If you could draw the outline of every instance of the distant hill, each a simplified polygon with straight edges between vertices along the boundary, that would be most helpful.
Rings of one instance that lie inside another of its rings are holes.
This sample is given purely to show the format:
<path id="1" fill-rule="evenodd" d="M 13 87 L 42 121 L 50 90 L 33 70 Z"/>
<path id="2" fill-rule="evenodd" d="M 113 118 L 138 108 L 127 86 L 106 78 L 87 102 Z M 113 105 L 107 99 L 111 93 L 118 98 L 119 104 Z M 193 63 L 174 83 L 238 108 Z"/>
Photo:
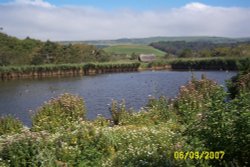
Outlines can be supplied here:
<path id="1" fill-rule="evenodd" d="M 136 54 L 142 54 L 140 53 L 149 54 L 154 54 L 159 57 L 161 57 L 165 55 L 166 53 L 162 51 L 152 47 L 153 46 L 143 45 L 113 45 L 115 46 L 111 46 L 104 48 L 104 51 L 111 54 L 121 54 L 132 55 L 133 53 Z"/>
<path id="2" fill-rule="evenodd" d="M 99 40 L 79 41 L 62 41 L 58 43 L 66 44 L 70 44 L 68 43 L 75 44 L 83 43 L 88 44 L 101 46 L 114 45 L 129 45 L 133 44 L 148 45 L 155 42 L 164 41 L 168 42 L 175 41 L 195 42 L 199 41 L 215 43 L 232 43 L 241 42 L 250 41 L 250 37 L 244 38 L 233 38 L 219 37 L 199 36 L 190 36 L 186 37 L 158 37 L 138 38 L 125 38 L 114 40 Z"/>

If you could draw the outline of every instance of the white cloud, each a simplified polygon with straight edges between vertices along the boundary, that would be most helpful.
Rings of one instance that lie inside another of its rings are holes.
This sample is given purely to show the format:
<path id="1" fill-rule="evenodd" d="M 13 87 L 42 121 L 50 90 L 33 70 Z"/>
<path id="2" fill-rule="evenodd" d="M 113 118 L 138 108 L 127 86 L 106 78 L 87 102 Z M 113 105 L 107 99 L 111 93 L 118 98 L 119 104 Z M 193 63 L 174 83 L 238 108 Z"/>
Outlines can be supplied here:
<path id="1" fill-rule="evenodd" d="M 184 6 L 186 7 L 183 8 L 190 10 L 205 10 L 209 8 L 209 6 L 198 2 L 192 2 L 194 3 L 190 3 Z"/>
<path id="2" fill-rule="evenodd" d="M 220 36 L 239 37 L 250 36 L 250 8 L 237 8 L 215 7 L 195 2 L 186 5 L 182 7 L 164 11 L 142 11 L 138 12 L 130 10 L 119 10 L 107 11 L 91 7 L 79 6 L 68 6 L 58 7 L 41 0 L 17 0 L 12 3 L 0 5 L 0 27 L 4 27 L 4 32 L 22 38 L 27 36 L 44 40 L 48 39 L 53 40 L 78 40 L 101 39 L 112 39 L 126 37 L 138 37 L 161 36 L 190 36 L 199 35 Z"/>
<path id="3" fill-rule="evenodd" d="M 12 4 L 27 5 L 31 5 L 45 7 L 51 7 L 53 6 L 49 3 L 42 0 L 15 0 L 14 3 L 9 3 Z"/>

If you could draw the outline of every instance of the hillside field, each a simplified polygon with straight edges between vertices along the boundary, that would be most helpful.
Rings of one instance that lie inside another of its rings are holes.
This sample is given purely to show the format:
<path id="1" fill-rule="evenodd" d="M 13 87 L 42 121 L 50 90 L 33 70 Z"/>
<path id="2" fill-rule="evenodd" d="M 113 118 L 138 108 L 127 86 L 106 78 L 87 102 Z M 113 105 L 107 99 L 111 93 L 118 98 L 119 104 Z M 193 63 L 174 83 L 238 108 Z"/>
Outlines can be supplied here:
<path id="1" fill-rule="evenodd" d="M 124 54 L 131 55 L 132 53 L 139 54 L 143 53 L 146 54 L 152 54 L 150 53 L 157 55 L 155 56 L 161 57 L 165 55 L 166 53 L 157 49 L 154 48 L 150 46 L 144 45 L 113 45 L 115 46 L 111 46 L 104 48 L 104 52 L 105 51 L 109 53 L 118 54 Z"/>
<path id="2" fill-rule="evenodd" d="M 171 36 L 168 37 L 160 36 L 158 37 L 138 38 L 125 38 L 110 40 L 99 40 L 79 41 L 63 41 L 57 42 L 64 44 L 70 44 L 68 43 L 75 44 L 86 44 L 98 46 L 101 45 L 109 46 L 110 45 L 128 45 L 132 44 L 141 45 L 148 45 L 152 43 L 162 41 L 169 42 L 178 41 L 193 42 L 204 41 L 202 42 L 220 43 L 233 43 L 250 41 L 250 39 L 249 37 L 241 38 L 234 38 L 210 36 L 175 36 L 177 37 Z"/>

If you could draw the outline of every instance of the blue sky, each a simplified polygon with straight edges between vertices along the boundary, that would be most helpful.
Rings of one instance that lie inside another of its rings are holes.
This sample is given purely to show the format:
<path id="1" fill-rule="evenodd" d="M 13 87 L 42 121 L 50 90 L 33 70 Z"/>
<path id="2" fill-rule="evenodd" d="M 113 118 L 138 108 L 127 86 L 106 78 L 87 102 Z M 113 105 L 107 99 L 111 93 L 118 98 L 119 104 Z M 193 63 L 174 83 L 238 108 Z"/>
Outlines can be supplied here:
<path id="1" fill-rule="evenodd" d="M 86 40 L 107 39 L 130 38 L 136 38 L 158 36 L 212 36 L 235 37 L 250 37 L 250 0 L 81 0 L 15 0 L 11 1 L 7 0 L 0 0 L 0 27 L 3 27 L 3 32 L 20 38 L 24 38 L 28 36 L 43 40 Z"/>
<path id="2" fill-rule="evenodd" d="M 250 6 L 250 0 L 194 0 L 144 0 L 48 0 L 51 4 L 60 5 L 66 5 L 64 4 L 71 5 L 85 5 L 94 6 L 100 8 L 110 9 L 119 8 L 129 8 L 142 10 L 146 10 L 154 8 L 165 8 L 180 7 L 188 3 L 193 2 L 199 2 L 207 4 L 207 5 L 218 6 L 235 7 L 235 6 L 239 7 L 243 7 Z"/>
<path id="3" fill-rule="evenodd" d="M 87 5 L 91 5 L 96 6 L 102 8 L 121 8 L 125 7 L 126 8 L 141 9 L 160 8 L 166 8 L 179 7 L 191 2 L 195 1 L 189 0 L 81 0 L 83 1 L 77 0 L 49 0 L 50 3 L 58 5 L 67 4 Z M 248 0 L 197 0 L 195 2 L 199 2 L 214 6 L 238 6 L 243 7 L 250 6 L 250 1 Z"/>
<path id="4" fill-rule="evenodd" d="M 76 5 L 91 6 L 103 9 L 117 9 L 126 8 L 136 10 L 143 10 L 171 8 L 177 8 L 185 5 L 186 4 L 193 2 L 198 2 L 213 6 L 230 7 L 250 7 L 250 0 L 46 0 L 46 2 L 50 2 L 49 3 L 57 6 L 72 5 Z M 1 3 L 13 2 L 13 0 L 0 0 Z"/>

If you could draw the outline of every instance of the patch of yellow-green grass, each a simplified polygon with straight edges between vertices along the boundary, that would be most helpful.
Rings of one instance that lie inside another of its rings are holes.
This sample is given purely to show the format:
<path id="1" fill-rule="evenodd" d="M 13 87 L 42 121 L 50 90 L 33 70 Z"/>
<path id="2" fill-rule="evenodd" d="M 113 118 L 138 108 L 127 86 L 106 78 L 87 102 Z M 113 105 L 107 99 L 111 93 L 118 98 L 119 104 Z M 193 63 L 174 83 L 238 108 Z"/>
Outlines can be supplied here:
<path id="1" fill-rule="evenodd" d="M 139 54 L 154 54 L 158 57 L 161 57 L 165 55 L 166 53 L 157 49 L 154 48 L 150 46 L 144 45 L 113 45 L 115 46 L 111 46 L 103 49 L 106 51 L 106 52 L 116 54 L 122 54 L 131 55 L 132 53 Z"/>

